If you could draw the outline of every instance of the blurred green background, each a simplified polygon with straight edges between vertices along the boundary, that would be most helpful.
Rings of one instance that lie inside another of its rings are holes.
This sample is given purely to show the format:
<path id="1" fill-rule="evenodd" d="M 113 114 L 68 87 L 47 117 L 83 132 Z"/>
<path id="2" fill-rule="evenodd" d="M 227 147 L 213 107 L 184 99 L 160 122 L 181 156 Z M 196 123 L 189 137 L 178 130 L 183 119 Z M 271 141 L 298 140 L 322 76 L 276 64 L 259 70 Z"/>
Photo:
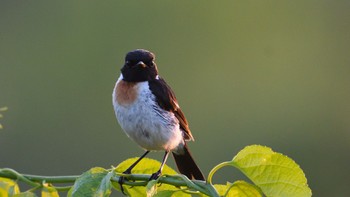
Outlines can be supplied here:
<path id="1" fill-rule="evenodd" d="M 246 145 L 255 144 L 266 145 L 293 158 L 303 169 L 315 196 L 348 196 L 350 172 L 350 104 L 350 4 L 349 0 L 269 1 L 119 1 L 1 1 L 0 2 L 0 106 L 8 106 L 8 110 L 0 121 L 5 128 L 0 131 L 0 167 L 11 167 L 22 173 L 49 175 L 79 174 L 94 166 L 111 167 L 127 158 L 141 155 L 143 151 L 122 132 L 115 118 L 111 101 L 111 95 L 126 53 L 137 48 L 149 49 L 157 55 L 157 63 L 161 74 L 173 88 L 189 122 L 196 141 L 189 145 L 198 163 L 206 174 L 219 162 L 229 160 Z M 224 169 L 214 178 L 214 182 L 223 183 L 243 177 L 235 169 Z M 163 153 L 152 153 L 150 157 L 160 159 Z M 169 159 L 168 165 L 175 167 L 173 160 Z"/>

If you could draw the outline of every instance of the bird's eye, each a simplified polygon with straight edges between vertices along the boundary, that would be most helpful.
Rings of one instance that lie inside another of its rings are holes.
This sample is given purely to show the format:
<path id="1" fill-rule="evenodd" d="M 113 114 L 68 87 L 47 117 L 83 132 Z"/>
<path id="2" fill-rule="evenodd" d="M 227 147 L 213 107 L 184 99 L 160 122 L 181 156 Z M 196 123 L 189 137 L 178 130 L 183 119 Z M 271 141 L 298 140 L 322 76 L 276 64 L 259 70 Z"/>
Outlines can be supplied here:
<path id="1" fill-rule="evenodd" d="M 133 66 L 134 63 L 131 61 L 126 61 L 125 64 L 127 66 Z"/>
<path id="2" fill-rule="evenodd" d="M 150 61 L 149 65 L 152 67 L 155 65 L 154 61 Z"/>

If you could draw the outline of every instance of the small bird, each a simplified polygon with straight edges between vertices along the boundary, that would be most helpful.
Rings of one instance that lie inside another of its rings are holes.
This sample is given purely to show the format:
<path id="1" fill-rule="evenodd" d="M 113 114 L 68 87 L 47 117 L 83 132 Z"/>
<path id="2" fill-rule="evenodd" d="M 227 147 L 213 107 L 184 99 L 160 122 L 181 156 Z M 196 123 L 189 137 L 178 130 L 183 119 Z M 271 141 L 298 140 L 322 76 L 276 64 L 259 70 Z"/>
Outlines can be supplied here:
<path id="1" fill-rule="evenodd" d="M 117 81 L 112 95 L 114 108 L 117 119 L 121 127 L 129 138 L 130 138 L 146 151 L 141 157 L 123 173 L 130 174 L 132 169 L 151 151 L 165 151 L 164 158 L 158 171 L 152 174 L 150 180 L 158 178 L 161 174 L 164 165 L 170 152 L 172 153 L 179 171 L 190 179 L 205 180 L 204 176 L 192 157 L 186 142 L 194 139 L 189 128 L 188 122 L 179 106 L 174 93 L 168 84 L 158 74 L 158 70 L 155 61 L 155 56 L 152 52 L 142 49 L 137 49 L 126 54 L 124 66 L 121 69 L 120 77 Z M 123 179 L 118 182 L 122 184 Z"/>

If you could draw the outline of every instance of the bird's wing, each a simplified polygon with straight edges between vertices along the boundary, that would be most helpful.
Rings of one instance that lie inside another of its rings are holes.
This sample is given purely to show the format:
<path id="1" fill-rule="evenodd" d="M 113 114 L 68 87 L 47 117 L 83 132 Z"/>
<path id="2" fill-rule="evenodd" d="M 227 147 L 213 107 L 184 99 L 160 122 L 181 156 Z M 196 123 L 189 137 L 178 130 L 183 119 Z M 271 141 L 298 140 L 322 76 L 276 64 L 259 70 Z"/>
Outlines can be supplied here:
<path id="1" fill-rule="evenodd" d="M 160 78 L 149 81 L 149 85 L 150 89 L 155 96 L 156 97 L 156 101 L 161 108 L 167 111 L 174 112 L 175 116 L 179 121 L 180 127 L 183 132 L 184 130 L 184 136 L 185 140 L 193 140 L 193 137 L 189 128 L 188 122 L 187 121 L 184 115 L 177 102 L 177 100 L 174 93 L 170 87 L 163 79 L 159 77 Z"/>

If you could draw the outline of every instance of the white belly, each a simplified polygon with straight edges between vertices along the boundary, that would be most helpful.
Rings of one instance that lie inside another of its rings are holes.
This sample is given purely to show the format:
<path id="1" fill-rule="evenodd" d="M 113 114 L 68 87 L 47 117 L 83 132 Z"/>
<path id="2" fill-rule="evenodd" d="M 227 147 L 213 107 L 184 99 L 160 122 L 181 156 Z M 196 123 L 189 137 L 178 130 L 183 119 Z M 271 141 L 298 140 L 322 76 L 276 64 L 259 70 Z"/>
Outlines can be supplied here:
<path id="1" fill-rule="evenodd" d="M 113 96 L 113 103 L 116 116 L 121 127 L 127 135 L 143 148 L 147 150 L 166 150 L 170 151 L 176 149 L 179 145 L 184 143 L 182 133 L 180 129 L 178 121 L 174 114 L 160 108 L 155 101 L 155 97 L 149 89 L 148 82 L 141 82 L 132 87 L 138 89 L 136 99 L 135 101 L 129 104 L 123 104 L 119 103 L 116 97 L 116 88 L 114 89 Z M 119 79 L 116 85 L 117 86 Z"/>

